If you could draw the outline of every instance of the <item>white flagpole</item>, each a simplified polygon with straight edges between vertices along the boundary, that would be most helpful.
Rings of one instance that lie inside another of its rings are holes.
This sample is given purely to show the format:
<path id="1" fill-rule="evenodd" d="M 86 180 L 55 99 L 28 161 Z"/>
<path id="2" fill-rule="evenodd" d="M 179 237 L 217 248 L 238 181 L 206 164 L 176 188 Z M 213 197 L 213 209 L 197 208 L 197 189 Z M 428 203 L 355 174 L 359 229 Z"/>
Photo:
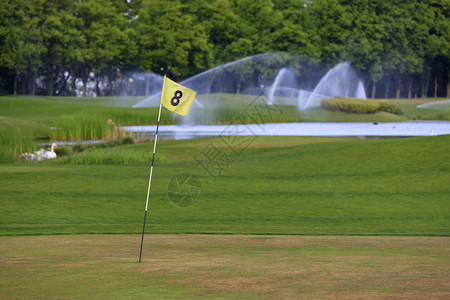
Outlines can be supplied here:
<path id="1" fill-rule="evenodd" d="M 145 211 L 142 234 L 140 252 L 139 263 L 141 263 L 143 244 L 145 228 L 146 219 L 148 207 L 149 198 L 151 186 L 152 177 L 154 162 L 156 148 L 158 133 L 160 120 L 162 105 L 162 103 L 160 103 L 158 118 L 155 136 L 154 146 L 152 160 L 150 171 L 148 189 L 146 202 Z"/>

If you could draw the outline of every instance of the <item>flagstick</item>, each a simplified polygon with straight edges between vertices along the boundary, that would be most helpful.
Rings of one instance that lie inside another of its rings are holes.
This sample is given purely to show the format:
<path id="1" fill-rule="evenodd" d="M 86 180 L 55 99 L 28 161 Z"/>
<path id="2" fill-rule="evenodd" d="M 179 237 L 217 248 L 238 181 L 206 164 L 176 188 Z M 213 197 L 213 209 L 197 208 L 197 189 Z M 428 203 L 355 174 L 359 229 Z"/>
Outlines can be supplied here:
<path id="1" fill-rule="evenodd" d="M 145 211 L 142 234 L 140 252 L 139 263 L 141 263 L 143 244 L 145 228 L 146 218 L 147 214 L 148 204 L 150 192 L 152 176 L 156 147 L 157 140 L 161 113 L 162 103 L 160 103 L 157 125 L 156 129 L 154 145 L 153 154 L 150 172 L 148 189 L 146 202 Z"/>

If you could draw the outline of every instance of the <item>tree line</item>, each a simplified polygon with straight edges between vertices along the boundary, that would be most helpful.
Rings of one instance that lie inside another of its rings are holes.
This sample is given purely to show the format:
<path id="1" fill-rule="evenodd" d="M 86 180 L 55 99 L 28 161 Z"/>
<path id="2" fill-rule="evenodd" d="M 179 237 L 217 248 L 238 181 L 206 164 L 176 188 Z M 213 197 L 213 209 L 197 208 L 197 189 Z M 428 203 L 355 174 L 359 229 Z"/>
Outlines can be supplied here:
<path id="1" fill-rule="evenodd" d="M 94 84 L 97 95 L 123 94 L 127 73 L 132 71 L 151 72 L 168 75 L 178 81 L 219 65 L 251 55 L 269 52 L 283 52 L 300 54 L 329 67 L 345 60 L 351 63 L 364 80 L 367 94 L 373 98 L 450 96 L 450 53 L 449 22 L 450 0 L 181 0 L 15 0 L 0 2 L 0 94 L 18 94 L 75 95 L 77 82 L 82 82 L 82 94 L 86 95 L 88 83 Z"/>

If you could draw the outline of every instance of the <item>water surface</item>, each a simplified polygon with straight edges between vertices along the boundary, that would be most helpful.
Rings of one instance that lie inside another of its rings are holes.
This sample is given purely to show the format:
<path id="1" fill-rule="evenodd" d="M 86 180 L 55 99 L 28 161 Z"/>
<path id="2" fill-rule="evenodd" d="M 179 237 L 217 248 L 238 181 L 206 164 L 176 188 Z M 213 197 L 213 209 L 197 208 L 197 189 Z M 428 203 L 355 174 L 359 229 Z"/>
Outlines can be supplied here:
<path id="1" fill-rule="evenodd" d="M 410 121 L 408 122 L 351 122 L 347 123 L 335 122 L 312 122 L 290 123 L 245 124 L 213 125 L 160 125 L 159 130 L 160 136 L 181 139 L 214 136 L 247 136 L 251 135 L 260 136 L 319 136 L 348 137 L 368 137 L 372 136 L 387 137 L 399 137 L 422 136 L 450 134 L 450 121 Z M 146 125 L 144 126 L 127 126 L 123 127 L 126 131 L 151 135 L 155 135 L 156 125 Z"/>

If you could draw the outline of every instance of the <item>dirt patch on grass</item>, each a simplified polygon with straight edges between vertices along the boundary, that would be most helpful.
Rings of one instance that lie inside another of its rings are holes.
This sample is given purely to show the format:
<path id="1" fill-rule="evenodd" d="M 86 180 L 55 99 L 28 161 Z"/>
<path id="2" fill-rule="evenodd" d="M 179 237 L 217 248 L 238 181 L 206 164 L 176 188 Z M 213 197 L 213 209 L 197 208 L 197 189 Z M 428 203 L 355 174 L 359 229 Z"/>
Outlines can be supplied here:
<path id="1" fill-rule="evenodd" d="M 206 296 L 220 296 L 227 295 L 274 298 L 309 297 L 351 298 L 364 296 L 383 297 L 439 297 L 449 295 L 448 275 L 450 275 L 448 263 L 450 240 L 446 238 L 404 237 L 323 237 L 281 236 L 195 236 L 195 242 L 191 240 L 192 249 L 184 249 L 184 244 L 190 240 L 192 236 L 166 236 L 151 246 L 157 249 L 165 249 L 165 255 L 171 257 L 175 263 L 163 271 L 167 274 L 173 274 L 177 284 L 191 286 L 210 291 Z M 158 264 L 157 260 L 148 264 Z"/>
<path id="2" fill-rule="evenodd" d="M 450 298 L 450 237 L 406 237 L 286 236 L 204 235 L 147 235 L 145 239 L 142 264 L 137 263 L 139 257 L 140 235 L 90 235 L 81 236 L 0 237 L 0 277 L 1 287 L 8 299 L 14 299 L 20 289 L 22 296 L 35 296 L 51 298 L 72 297 L 104 298 L 113 297 L 141 298 L 206 297 L 269 298 L 320 298 L 324 299 L 341 298 Z"/>

